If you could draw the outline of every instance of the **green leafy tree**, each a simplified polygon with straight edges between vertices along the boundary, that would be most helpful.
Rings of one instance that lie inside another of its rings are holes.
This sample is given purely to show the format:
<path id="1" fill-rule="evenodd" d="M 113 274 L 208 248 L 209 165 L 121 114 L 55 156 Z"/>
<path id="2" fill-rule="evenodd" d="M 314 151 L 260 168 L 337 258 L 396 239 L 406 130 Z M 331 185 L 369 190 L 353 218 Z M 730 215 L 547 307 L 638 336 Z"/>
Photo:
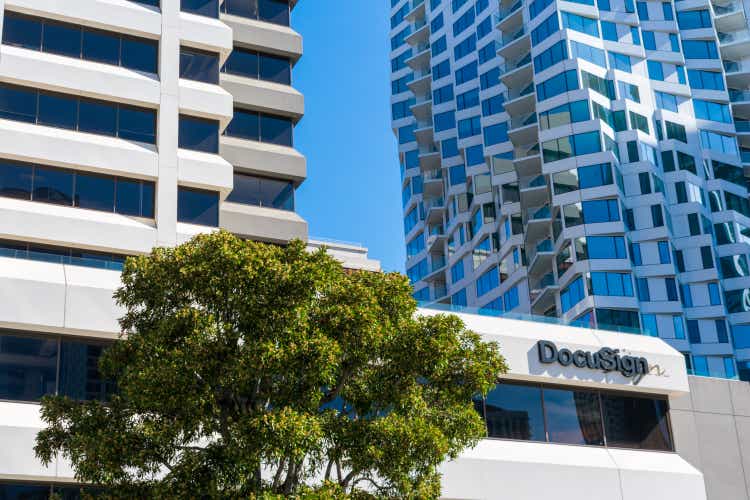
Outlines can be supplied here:
<path id="1" fill-rule="evenodd" d="M 106 403 L 47 396 L 42 403 L 42 415 L 47 427 L 38 434 L 35 452 L 47 464 L 59 453 L 71 461 L 78 479 L 104 488 L 109 496 L 127 498 L 270 498 L 275 495 L 327 498 L 363 497 L 434 498 L 440 495 L 438 465 L 476 443 L 485 429 L 472 404 L 472 396 L 488 391 L 506 367 L 494 344 L 484 342 L 453 315 L 418 317 L 408 280 L 400 274 L 348 271 L 324 251 L 310 253 L 299 240 L 284 247 L 244 241 L 224 231 L 200 236 L 176 248 L 155 248 L 150 255 L 127 259 L 115 299 L 127 311 L 121 320 L 122 338 L 107 350 L 100 363 L 101 374 L 115 382 L 117 388 Z"/>

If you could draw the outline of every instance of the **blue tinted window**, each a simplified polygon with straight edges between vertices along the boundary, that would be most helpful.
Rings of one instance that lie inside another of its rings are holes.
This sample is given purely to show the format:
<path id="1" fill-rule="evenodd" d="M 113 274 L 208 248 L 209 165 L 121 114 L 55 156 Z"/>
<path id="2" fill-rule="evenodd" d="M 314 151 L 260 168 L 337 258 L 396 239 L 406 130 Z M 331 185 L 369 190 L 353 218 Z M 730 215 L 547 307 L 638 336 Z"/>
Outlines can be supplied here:
<path id="1" fill-rule="evenodd" d="M 104 211 L 114 211 L 115 202 L 115 181 L 113 177 L 106 176 L 80 173 L 76 173 L 74 206 L 88 209 Z"/>
<path id="2" fill-rule="evenodd" d="M 245 174 L 235 173 L 233 190 L 228 197 L 226 201 L 243 204 L 268 207 L 277 209 L 294 211 L 294 190 L 293 183 L 289 181 L 261 177 Z"/>
<path id="3" fill-rule="evenodd" d="M 619 236 L 589 236 L 586 238 L 588 257 L 591 259 L 622 259 L 627 258 L 625 247 L 624 238 Z"/>
<path id="4" fill-rule="evenodd" d="M 71 206 L 73 199 L 73 190 L 74 176 L 72 172 L 60 169 L 41 167 L 36 167 L 34 170 L 33 200 L 48 203 Z"/>
<path id="5" fill-rule="evenodd" d="M 648 74 L 650 79 L 654 80 L 663 81 L 664 79 L 664 75 L 662 65 L 660 62 L 648 60 L 647 62 Z"/>
<path id="6" fill-rule="evenodd" d="M 290 147 L 293 145 L 293 128 L 292 121 L 288 118 L 264 114 L 260 113 L 260 127 L 261 133 L 260 138 L 261 142 L 265 142 Z"/>
<path id="7" fill-rule="evenodd" d="M 472 146 L 465 149 L 466 163 L 468 167 L 472 166 L 485 163 L 483 148 L 480 144 L 476 146 Z"/>
<path id="8" fill-rule="evenodd" d="M 457 143 L 457 138 L 451 138 L 445 140 L 441 142 L 442 158 L 449 158 L 453 157 L 458 156 L 459 153 Z"/>
<path id="9" fill-rule="evenodd" d="M 456 44 L 454 48 L 454 56 L 455 60 L 460 59 L 473 53 L 476 49 L 476 36 L 472 33 L 464 40 Z"/>
<path id="10" fill-rule="evenodd" d="M 631 297 L 634 295 L 631 275 L 627 273 L 599 272 L 591 272 L 591 284 L 593 294 L 607 296 L 627 296 Z"/>
<path id="11" fill-rule="evenodd" d="M 183 47 L 180 47 L 180 78 L 210 83 L 217 84 L 219 79 L 219 58 L 218 54 L 211 53 Z"/>
<path id="12" fill-rule="evenodd" d="M 601 21 L 601 26 L 602 38 L 605 40 L 614 41 L 618 41 L 617 26 L 615 23 L 606 21 Z"/>
<path id="13" fill-rule="evenodd" d="M 537 26 L 531 33 L 532 44 L 536 45 L 547 38 L 560 29 L 558 17 L 558 13 L 555 11 Z"/>
<path id="14" fill-rule="evenodd" d="M 608 53 L 609 57 L 610 67 L 613 69 L 617 69 L 621 71 L 630 72 L 632 71 L 631 66 L 631 62 L 630 57 L 624 54 L 610 52 Z"/>
<path id="15" fill-rule="evenodd" d="M 41 50 L 42 30 L 43 23 L 38 19 L 8 11 L 4 13 L 3 26 L 3 33 L 2 44 L 11 45 L 37 50 Z"/>
<path id="16" fill-rule="evenodd" d="M 496 267 L 493 267 L 478 278 L 475 284 L 477 297 L 480 297 L 499 286 L 499 277 L 498 272 Z"/>
<path id="17" fill-rule="evenodd" d="M 457 70 L 455 75 L 456 81 L 456 86 L 461 84 L 477 78 L 478 74 L 477 68 L 478 66 L 476 61 L 474 61 Z"/>
<path id="18" fill-rule="evenodd" d="M 479 40 L 483 38 L 492 32 L 492 21 L 491 16 L 487 16 L 486 18 L 477 25 L 477 37 Z"/>
<path id="19" fill-rule="evenodd" d="M 474 22 L 475 14 L 473 9 L 468 9 L 453 25 L 453 33 L 454 37 L 457 36 L 472 25 Z"/>
<path id="20" fill-rule="evenodd" d="M 446 76 L 450 75 L 450 65 L 449 60 L 446 60 L 433 66 L 432 70 L 433 80 L 437 80 Z"/>
<path id="21" fill-rule="evenodd" d="M 731 112 L 727 104 L 719 103 L 697 99 L 693 99 L 693 102 L 696 118 L 721 122 L 726 123 L 732 123 L 733 120 Z"/>
<path id="22" fill-rule="evenodd" d="M 12 120 L 32 123 L 36 122 L 37 110 L 37 91 L 32 89 L 27 89 L 19 87 L 0 85 L 0 117 Z"/>
<path id="23" fill-rule="evenodd" d="M 469 118 L 465 119 L 458 122 L 458 126 L 459 138 L 464 138 L 480 134 L 481 132 L 481 120 L 479 116 Z"/>
<path id="24" fill-rule="evenodd" d="M 568 91 L 573 90 L 578 88 L 578 80 L 576 70 L 568 70 L 551 78 L 540 84 L 536 87 L 538 100 L 541 101 L 555 96 Z"/>
<path id="25" fill-rule="evenodd" d="M 643 45 L 645 49 L 652 50 L 656 50 L 655 35 L 654 31 L 646 31 L 642 31 Z"/>
<path id="26" fill-rule="evenodd" d="M 562 312 L 564 313 L 571 309 L 576 304 L 582 300 L 585 296 L 583 280 L 580 276 L 563 289 L 560 295 Z"/>
<path id="27" fill-rule="evenodd" d="M 180 0 L 181 4 L 180 5 L 182 11 L 198 15 L 210 17 L 214 18 L 218 18 L 219 10 L 219 0 Z"/>
<path id="28" fill-rule="evenodd" d="M 500 83 L 500 69 L 496 67 L 491 69 L 480 76 L 480 86 L 482 90 L 488 89 Z"/>
<path id="29" fill-rule="evenodd" d="M 466 182 L 466 174 L 464 165 L 454 166 L 449 168 L 449 179 L 450 185 L 455 185 L 462 184 Z"/>
<path id="30" fill-rule="evenodd" d="M 218 226 L 219 212 L 219 198 L 218 193 L 207 191 L 178 187 L 178 211 L 177 220 L 181 222 L 214 227 Z"/>
<path id="31" fill-rule="evenodd" d="M 694 40 L 683 40 L 683 52 L 686 59 L 718 59 L 718 53 L 716 45 L 714 41 Z"/>
<path id="32" fill-rule="evenodd" d="M 688 79 L 692 88 L 700 89 L 721 90 L 725 89 L 723 76 L 721 72 L 716 71 L 696 70 L 690 69 L 686 72 L 688 73 Z"/>
<path id="33" fill-rule="evenodd" d="M 95 29 L 18 14 L 6 11 L 3 30 L 3 43 L 36 50 L 108 64 L 118 65 L 131 69 L 152 73 L 157 73 L 158 42 Z M 40 43 L 43 38 L 44 44 Z"/>
<path id="34" fill-rule="evenodd" d="M 39 97 L 39 109 L 37 123 L 44 125 L 69 129 L 76 129 L 76 124 L 78 101 L 76 98 L 59 94 L 55 94 L 41 93 Z"/>
<path id="35" fill-rule="evenodd" d="M 453 89 L 453 85 L 447 85 L 433 91 L 433 104 L 437 105 L 446 102 L 453 100 L 454 96 Z"/>
<path id="36" fill-rule="evenodd" d="M 507 128 L 507 122 L 503 122 L 495 125 L 489 126 L 484 129 L 484 142 L 485 146 L 488 146 L 508 141 Z"/>
<path id="37" fill-rule="evenodd" d="M 434 18 L 431 22 L 431 32 L 434 33 L 444 26 L 444 18 L 442 13 L 439 14 L 439 15 Z"/>
<path id="38" fill-rule="evenodd" d="M 606 68 L 606 61 L 605 52 L 601 49 L 596 48 L 583 43 L 571 40 L 571 52 L 574 57 L 579 57 L 602 67 Z"/>
<path id="39" fill-rule="evenodd" d="M 39 401 L 42 396 L 55 393 L 56 389 L 58 344 L 56 339 L 37 338 L 28 336 L 20 336 L 0 335 L 0 399 L 18 401 Z"/>
<path id="40" fill-rule="evenodd" d="M 27 200 L 31 199 L 32 183 L 32 167 L 28 165 L 19 164 L 0 159 L 0 196 Z"/>
<path id="41" fill-rule="evenodd" d="M 452 111 L 447 111 L 447 112 L 435 114 L 434 118 L 434 122 L 435 132 L 440 132 L 454 128 L 455 128 L 455 113 Z"/>
<path id="42" fill-rule="evenodd" d="M 462 110 L 479 105 L 479 89 L 476 88 L 464 93 L 457 96 L 456 101 L 458 111 Z"/>
<path id="43" fill-rule="evenodd" d="M 563 27 L 581 32 L 592 36 L 599 37 L 599 31 L 597 19 L 588 18 L 567 12 L 562 12 Z"/>
<path id="44" fill-rule="evenodd" d="M 156 115 L 153 111 L 127 106 L 119 105 L 118 124 L 118 137 L 123 139 L 149 143 L 154 144 L 156 141 Z"/>
<path id="45" fill-rule="evenodd" d="M 586 224 L 616 221 L 620 220 L 618 200 L 612 199 L 607 200 L 588 200 L 582 202 L 583 216 Z"/>
<path id="46" fill-rule="evenodd" d="M 43 37 L 43 50 L 46 52 L 77 58 L 81 56 L 81 29 L 66 24 L 47 21 L 45 23 Z"/>
<path id="47" fill-rule="evenodd" d="M 217 121 L 187 116 L 188 115 L 180 115 L 179 119 L 178 146 L 180 148 L 211 153 L 218 153 L 218 136 L 219 124 Z"/>
<path id="48" fill-rule="evenodd" d="M 115 136 L 117 132 L 117 108 L 105 103 L 96 101 L 82 100 L 79 106 L 79 130 L 85 132 L 94 133 L 104 135 Z"/>
<path id="49" fill-rule="evenodd" d="M 538 55 L 534 57 L 534 69 L 536 73 L 538 73 L 551 66 L 559 62 L 568 58 L 566 40 L 561 40 L 553 45 L 549 48 Z"/>

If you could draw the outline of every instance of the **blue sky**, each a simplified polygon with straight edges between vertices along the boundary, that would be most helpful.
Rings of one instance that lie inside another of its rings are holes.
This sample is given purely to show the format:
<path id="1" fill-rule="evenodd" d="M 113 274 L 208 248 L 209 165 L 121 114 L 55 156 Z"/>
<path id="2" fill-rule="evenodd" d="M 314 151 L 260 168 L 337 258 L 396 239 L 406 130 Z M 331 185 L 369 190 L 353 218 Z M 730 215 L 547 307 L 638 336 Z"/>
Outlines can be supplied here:
<path id="1" fill-rule="evenodd" d="M 292 25 L 304 37 L 304 55 L 292 73 L 294 86 L 306 96 L 306 114 L 295 130 L 295 146 L 307 157 L 308 177 L 296 194 L 297 211 L 310 223 L 310 237 L 325 237 L 361 243 L 369 248 L 371 257 L 382 261 L 384 269 L 403 271 L 404 250 L 399 171 L 395 140 L 390 129 L 389 9 L 386 2 L 379 0 L 301 0 L 293 12 Z"/>

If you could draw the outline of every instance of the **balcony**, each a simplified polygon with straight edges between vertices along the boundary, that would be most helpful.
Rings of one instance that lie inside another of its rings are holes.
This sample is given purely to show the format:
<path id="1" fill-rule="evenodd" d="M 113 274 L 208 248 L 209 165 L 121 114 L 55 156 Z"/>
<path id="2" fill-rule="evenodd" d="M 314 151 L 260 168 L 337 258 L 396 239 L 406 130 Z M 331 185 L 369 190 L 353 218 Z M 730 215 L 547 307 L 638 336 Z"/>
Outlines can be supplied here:
<path id="1" fill-rule="evenodd" d="M 500 67 L 501 75 L 501 81 L 505 84 L 507 88 L 517 88 L 527 82 L 531 81 L 533 77 L 533 69 L 531 63 L 531 56 L 529 52 L 519 58 L 511 60 L 506 60 L 504 65 Z"/>
<path id="2" fill-rule="evenodd" d="M 498 54 L 506 59 L 514 59 L 522 57 L 526 53 L 530 51 L 530 39 L 528 30 L 524 27 L 511 34 L 503 36 L 500 46 L 498 50 Z"/>
<path id="3" fill-rule="evenodd" d="M 750 77 L 750 63 L 725 59 L 723 62 L 723 66 L 725 71 L 727 84 L 731 87 L 743 87 Z"/>
<path id="4" fill-rule="evenodd" d="M 739 134 L 750 134 L 750 120 L 743 120 L 735 119 L 734 121 L 736 132 Z"/>
<path id="5" fill-rule="evenodd" d="M 434 143 L 429 143 L 428 145 L 420 147 L 418 156 L 420 164 L 420 168 L 423 172 L 440 168 L 440 163 L 441 157 L 439 149 L 436 147 Z"/>
<path id="6" fill-rule="evenodd" d="M 726 2 L 711 2 L 711 6 L 715 17 L 714 21 L 716 30 L 723 32 L 729 32 L 739 30 L 746 27 L 746 20 L 742 2 L 738 0 L 733 0 Z"/>
<path id="7" fill-rule="evenodd" d="M 541 206 L 549 202 L 549 191 L 546 176 L 539 174 L 536 175 L 519 178 L 520 194 L 521 201 L 524 206 Z"/>
<path id="8" fill-rule="evenodd" d="M 429 223 L 443 223 L 443 215 L 445 208 L 445 204 L 444 200 L 441 196 L 440 198 L 436 198 L 430 199 L 424 201 L 424 208 L 426 212 L 425 220 Z"/>
<path id="9" fill-rule="evenodd" d="M 514 163 L 515 169 L 519 176 L 527 176 L 537 174 L 541 172 L 542 165 L 539 145 L 538 142 L 537 142 L 515 147 L 513 151 Z"/>
<path id="10" fill-rule="evenodd" d="M 547 271 L 551 271 L 552 267 L 551 267 L 554 254 L 553 242 L 549 237 L 539 242 L 536 246 L 532 246 L 528 252 L 527 255 L 529 263 L 528 268 L 529 275 L 538 275 Z"/>
<path id="11" fill-rule="evenodd" d="M 424 194 L 433 197 L 442 195 L 443 189 L 443 173 L 442 169 L 438 167 L 437 169 L 423 171 L 422 175 L 423 179 L 423 190 Z"/>
<path id="12" fill-rule="evenodd" d="M 511 90 L 506 93 L 506 101 L 504 105 L 506 111 L 511 117 L 526 116 L 535 111 L 535 106 L 534 85 L 532 80 L 525 87 L 517 86 L 522 90 Z"/>
<path id="13" fill-rule="evenodd" d="M 406 14 L 405 19 L 409 21 L 416 21 L 425 18 L 426 10 L 424 0 L 412 0 L 411 5 L 410 11 Z"/>
<path id="14" fill-rule="evenodd" d="M 728 89 L 730 101 L 733 105 L 733 111 L 742 113 L 743 111 L 750 112 L 750 90 Z"/>
<path id="15" fill-rule="evenodd" d="M 517 144 L 522 145 L 538 141 L 538 128 L 537 123 L 538 121 L 537 114 L 534 112 L 524 116 L 512 118 L 508 132 L 509 138 L 514 145 Z"/>
<path id="16" fill-rule="evenodd" d="M 529 208 L 523 211 L 526 226 L 525 241 L 526 249 L 536 245 L 539 240 L 549 238 L 549 234 L 552 217 L 551 210 L 549 204 Z"/>
<path id="17" fill-rule="evenodd" d="M 409 67 L 416 71 L 426 71 L 430 67 L 431 53 L 431 46 L 429 41 L 418 44 L 415 48 L 413 56 L 405 61 Z"/>
<path id="18" fill-rule="evenodd" d="M 501 8 L 495 16 L 494 21 L 496 28 L 501 31 L 509 31 L 523 23 L 522 9 L 523 1 L 519 1 L 506 8 Z"/>
<path id="19" fill-rule="evenodd" d="M 432 76 L 431 66 L 414 72 L 414 79 L 410 82 L 407 85 L 412 92 L 417 95 L 431 94 L 431 74 Z"/>
<path id="20" fill-rule="evenodd" d="M 719 41 L 719 46 L 722 58 L 739 59 L 748 53 L 748 49 L 750 49 L 750 31 L 746 28 L 740 30 L 729 32 L 718 31 L 717 34 Z"/>
<path id="21" fill-rule="evenodd" d="M 554 276 L 551 272 L 536 280 L 530 280 L 530 296 L 532 313 L 538 314 L 542 314 L 555 305 L 555 292 L 559 289 Z"/>

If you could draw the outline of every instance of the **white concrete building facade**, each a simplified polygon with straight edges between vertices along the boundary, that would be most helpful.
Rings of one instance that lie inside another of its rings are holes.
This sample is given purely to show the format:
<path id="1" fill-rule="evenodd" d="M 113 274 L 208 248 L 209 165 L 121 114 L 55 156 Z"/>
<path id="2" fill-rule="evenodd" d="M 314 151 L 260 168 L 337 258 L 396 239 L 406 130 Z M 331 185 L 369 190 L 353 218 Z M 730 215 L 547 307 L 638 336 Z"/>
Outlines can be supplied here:
<path id="1" fill-rule="evenodd" d="M 243 237 L 275 243 L 307 238 L 307 224 L 294 210 L 294 191 L 306 177 L 306 160 L 294 147 L 293 128 L 304 112 L 304 97 L 292 86 L 292 68 L 302 54 L 302 38 L 289 24 L 296 0 L 0 0 L 0 313 L 0 498 L 46 498 L 53 483 L 62 493 L 74 474 L 62 460 L 44 467 L 33 457 L 33 442 L 40 423 L 38 402 L 43 394 L 58 393 L 82 399 L 102 397 L 105 387 L 98 375 L 97 360 L 105 344 L 117 338 L 119 311 L 112 299 L 124 257 L 147 253 L 155 246 L 180 244 L 196 234 L 223 227 Z"/>

